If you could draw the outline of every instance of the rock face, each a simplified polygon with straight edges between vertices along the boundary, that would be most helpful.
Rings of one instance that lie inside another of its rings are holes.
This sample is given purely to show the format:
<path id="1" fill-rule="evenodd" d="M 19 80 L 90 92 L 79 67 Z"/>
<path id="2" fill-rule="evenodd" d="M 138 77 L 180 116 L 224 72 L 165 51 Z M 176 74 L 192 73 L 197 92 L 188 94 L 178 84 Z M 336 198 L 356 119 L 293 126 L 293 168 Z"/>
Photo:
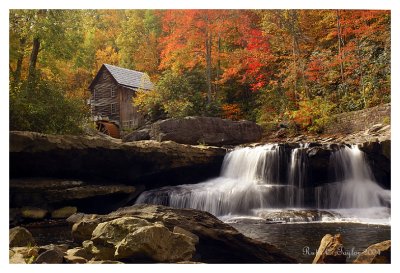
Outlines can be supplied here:
<path id="1" fill-rule="evenodd" d="M 174 118 L 156 122 L 151 126 L 150 135 L 151 139 L 159 141 L 164 141 L 171 140 L 179 143 L 197 145 L 195 144 L 222 145 L 234 145 L 259 141 L 262 136 L 262 128 L 254 122 L 246 121 L 234 121 L 211 117 L 186 117 L 184 118 Z"/>
<path id="2" fill-rule="evenodd" d="M 26 229 L 22 227 L 15 227 L 9 230 L 9 246 L 12 247 L 24 247 L 29 245 L 33 246 L 35 242 L 33 238 L 31 233 Z"/>
<path id="3" fill-rule="evenodd" d="M 361 150 L 367 154 L 368 160 L 373 171 L 374 175 L 379 183 L 383 186 L 390 188 L 390 183 L 385 183 L 386 180 L 390 182 L 391 176 L 391 164 L 390 166 L 391 158 L 391 140 L 385 140 L 380 142 L 376 141 L 370 141 L 363 143 L 360 147 Z"/>
<path id="4" fill-rule="evenodd" d="M 319 248 L 315 257 L 312 264 L 323 264 L 330 263 L 328 264 L 339 263 L 346 263 L 346 256 L 344 253 L 345 251 L 342 242 L 341 234 L 337 234 L 333 236 L 330 234 L 326 234 L 322 239 Z"/>
<path id="5" fill-rule="evenodd" d="M 191 257 L 195 261 L 210 263 L 296 263 L 296 260 L 286 255 L 274 246 L 254 240 L 244 236 L 232 227 L 222 222 L 209 213 L 190 209 L 176 209 L 155 205 L 133 205 L 135 206 L 122 208 L 112 213 L 106 215 L 88 216 L 90 219 L 83 218 L 74 225 L 73 236 L 78 233 L 81 240 L 85 239 L 83 246 L 99 259 L 103 260 L 118 259 L 127 259 L 132 255 L 139 259 L 149 259 L 157 261 L 186 261 Z M 99 225 L 82 225 L 78 223 L 85 221 L 93 221 Z M 154 249 L 153 244 L 158 246 L 159 250 Z M 85 233 L 87 237 L 83 238 Z M 157 240 L 152 242 L 153 238 Z"/>
<path id="6" fill-rule="evenodd" d="M 168 185 L 173 185 L 198 182 L 218 174 L 226 150 L 221 148 L 184 145 L 171 142 L 141 141 L 126 143 L 88 136 L 62 136 L 48 135 L 30 132 L 10 132 L 10 178 L 25 177 L 47 177 L 70 178 L 104 182 L 108 185 L 114 183 L 133 184 L 137 185 L 145 184 L 147 189 Z"/>
<path id="7" fill-rule="evenodd" d="M 106 213 L 116 209 L 118 207 L 124 204 L 142 192 L 143 187 L 118 184 L 113 185 L 95 184 L 91 184 L 78 180 L 59 179 L 47 178 L 26 178 L 22 179 L 10 179 L 10 206 L 14 208 L 29 206 L 38 206 L 42 208 L 52 208 L 59 209 L 52 212 L 52 218 L 65 218 L 77 211 L 70 207 L 76 207 L 79 211 L 88 212 L 94 211 Z M 48 211 L 41 209 L 32 210 L 30 207 L 13 211 L 13 218 L 21 217 L 26 219 L 39 214 L 34 212 L 46 212 L 41 214 L 40 218 L 37 217 L 33 219 L 43 218 Z M 103 206 L 97 206 L 100 201 Z M 70 211 L 65 211 L 68 206 Z M 60 207 L 65 209 L 59 211 Z"/>
<path id="8" fill-rule="evenodd" d="M 359 255 L 353 263 L 360 264 L 390 264 L 391 262 L 391 240 L 387 240 L 370 246 Z"/>
<path id="9" fill-rule="evenodd" d="M 308 176 L 312 182 L 318 181 L 318 183 L 330 182 L 329 172 L 330 156 L 334 150 L 329 147 L 325 146 L 315 146 L 311 147 L 307 150 L 308 170 Z"/>

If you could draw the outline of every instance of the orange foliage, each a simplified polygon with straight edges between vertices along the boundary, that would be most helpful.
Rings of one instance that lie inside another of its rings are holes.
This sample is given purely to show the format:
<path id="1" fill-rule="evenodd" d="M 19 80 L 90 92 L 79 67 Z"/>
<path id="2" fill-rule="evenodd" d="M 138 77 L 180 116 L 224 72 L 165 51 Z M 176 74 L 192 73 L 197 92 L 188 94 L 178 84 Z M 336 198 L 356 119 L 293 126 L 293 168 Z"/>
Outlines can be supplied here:
<path id="1" fill-rule="evenodd" d="M 226 103 L 221 106 L 222 114 L 222 118 L 233 120 L 238 120 L 242 119 L 242 113 L 239 105 L 237 104 L 230 104 Z"/>

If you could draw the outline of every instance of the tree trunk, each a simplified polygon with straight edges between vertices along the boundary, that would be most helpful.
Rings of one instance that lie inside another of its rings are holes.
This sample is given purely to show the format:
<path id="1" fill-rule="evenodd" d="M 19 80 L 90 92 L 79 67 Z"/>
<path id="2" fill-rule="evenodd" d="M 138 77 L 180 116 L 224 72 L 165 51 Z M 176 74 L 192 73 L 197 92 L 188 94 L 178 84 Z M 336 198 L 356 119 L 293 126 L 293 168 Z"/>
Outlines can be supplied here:
<path id="1" fill-rule="evenodd" d="M 290 14 L 290 20 L 289 24 L 290 28 L 289 28 L 292 38 L 292 55 L 293 61 L 294 91 L 294 95 L 295 103 L 297 106 L 297 92 L 298 84 L 297 73 L 298 69 L 297 56 L 299 51 L 298 48 L 298 39 L 295 26 L 297 19 L 297 15 L 296 11 L 293 10 Z"/>
<path id="2" fill-rule="evenodd" d="M 211 50 L 212 44 L 212 36 L 211 32 L 209 33 L 207 33 L 206 44 L 206 68 L 207 84 L 208 88 L 207 97 L 208 104 L 210 104 L 212 100 L 212 85 L 211 78 L 212 80 L 211 70 L 212 70 L 211 66 L 212 64 L 211 60 L 212 48 Z"/>
<path id="3" fill-rule="evenodd" d="M 18 84 L 21 78 L 22 64 L 24 56 L 24 48 L 26 40 L 25 38 L 21 38 L 20 41 L 20 52 L 18 53 L 18 57 L 15 71 L 14 72 L 14 84 Z"/>
<path id="4" fill-rule="evenodd" d="M 366 108 L 367 103 L 366 100 L 365 89 L 363 73 L 363 67 L 362 56 L 360 40 L 358 38 L 357 40 L 357 56 L 359 61 L 360 77 L 361 93 L 363 104 L 363 108 Z"/>
<path id="5" fill-rule="evenodd" d="M 28 82 L 31 83 L 35 79 L 36 73 L 36 67 L 37 59 L 40 47 L 40 41 L 38 37 L 35 37 L 33 40 L 33 44 L 31 53 L 30 57 L 28 75 Z"/>
<path id="6" fill-rule="evenodd" d="M 336 12 L 337 22 L 337 27 L 338 45 L 338 55 L 340 62 L 340 72 L 342 84 L 345 82 L 344 75 L 344 67 L 343 60 L 342 45 L 343 43 L 341 31 L 340 14 L 338 9 Z"/>
<path id="7" fill-rule="evenodd" d="M 221 80 L 220 79 L 221 62 L 220 58 L 221 50 L 221 37 L 219 32 L 218 34 L 218 52 L 217 57 L 218 59 L 217 63 L 216 76 L 217 81 Z M 219 83 L 215 84 L 215 93 L 218 94 L 218 84 Z"/>

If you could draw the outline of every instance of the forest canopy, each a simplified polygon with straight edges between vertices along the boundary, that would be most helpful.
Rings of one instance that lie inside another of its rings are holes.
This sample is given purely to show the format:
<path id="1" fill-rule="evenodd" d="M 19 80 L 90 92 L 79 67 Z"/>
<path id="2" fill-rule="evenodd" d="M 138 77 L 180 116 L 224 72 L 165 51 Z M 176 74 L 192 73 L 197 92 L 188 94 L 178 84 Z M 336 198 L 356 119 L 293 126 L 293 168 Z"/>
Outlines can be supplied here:
<path id="1" fill-rule="evenodd" d="M 255 121 L 267 128 L 275 128 L 281 122 L 292 125 L 299 130 L 321 132 L 332 114 L 366 108 L 390 101 L 391 54 L 390 29 L 391 18 L 390 11 L 376 10 L 11 10 L 9 16 L 10 42 L 9 46 L 10 108 L 10 130 L 29 130 L 50 133 L 78 133 L 89 120 L 89 109 L 85 102 L 90 96 L 88 86 L 103 63 L 111 64 L 148 73 L 157 88 L 151 92 L 138 92 L 133 103 L 152 120 L 190 115 L 216 116 L 235 120 L 246 119 Z"/>

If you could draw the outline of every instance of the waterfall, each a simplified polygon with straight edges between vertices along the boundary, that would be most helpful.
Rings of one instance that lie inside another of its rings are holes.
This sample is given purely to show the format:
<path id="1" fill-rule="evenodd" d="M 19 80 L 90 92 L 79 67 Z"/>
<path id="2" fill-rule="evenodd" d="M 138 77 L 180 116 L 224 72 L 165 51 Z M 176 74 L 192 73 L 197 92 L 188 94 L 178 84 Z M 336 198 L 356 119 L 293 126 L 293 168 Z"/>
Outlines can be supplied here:
<path id="1" fill-rule="evenodd" d="M 230 152 L 225 156 L 219 177 L 201 183 L 176 186 L 146 191 L 140 195 L 136 203 L 146 203 L 167 205 L 178 208 L 192 208 L 207 211 L 217 216 L 232 215 L 254 215 L 255 211 L 285 209 L 302 209 L 306 207 L 305 194 L 307 194 L 307 209 L 332 209 L 381 207 L 390 205 L 390 191 L 382 189 L 376 182 L 362 151 L 356 146 L 349 147 L 345 146 L 332 153 L 330 161 L 331 176 L 335 182 L 314 188 L 308 180 L 308 167 L 307 144 L 302 144 L 297 148 L 289 148 L 276 144 L 269 144 L 264 146 L 237 148 Z"/>
<path id="2" fill-rule="evenodd" d="M 300 144 L 301 147 L 293 149 L 291 153 L 291 157 L 288 172 L 288 183 L 290 187 L 287 192 L 288 196 L 288 207 L 301 207 L 304 203 L 304 190 L 307 177 L 307 159 L 306 148 L 308 148 L 308 144 Z"/>
<path id="3" fill-rule="evenodd" d="M 140 195 L 136 203 L 147 203 L 167 205 L 178 208 L 193 208 L 207 211 L 218 216 L 230 214 L 249 214 L 252 209 L 292 207 L 302 207 L 304 198 L 304 193 L 306 158 L 305 149 L 308 145 L 303 145 L 291 151 L 290 164 L 285 163 L 284 153 L 278 144 L 269 144 L 263 146 L 238 148 L 227 154 L 224 159 L 220 177 L 202 183 L 176 186 L 147 191 Z M 288 177 L 289 183 L 281 183 Z"/>
<path id="4" fill-rule="evenodd" d="M 318 187 L 315 190 L 317 205 L 318 208 L 360 208 L 381 207 L 390 204 L 390 191 L 383 189 L 375 182 L 375 178 L 366 160 L 363 152 L 355 145 L 349 147 L 346 146 L 332 154 L 330 160 L 331 172 L 337 182 Z"/>
<path id="5" fill-rule="evenodd" d="M 215 215 L 225 215 L 231 213 L 248 213 L 251 209 L 268 207 L 274 203 L 279 202 L 279 185 L 277 184 L 279 180 L 279 175 L 280 147 L 277 145 L 264 145 L 264 146 L 240 148 L 236 149 L 225 156 L 220 177 L 202 183 L 191 185 L 184 185 L 173 187 L 166 187 L 159 189 L 145 192 L 138 198 L 137 203 L 148 203 L 168 205 L 173 207 L 182 208 L 188 207 L 207 211 Z"/>

